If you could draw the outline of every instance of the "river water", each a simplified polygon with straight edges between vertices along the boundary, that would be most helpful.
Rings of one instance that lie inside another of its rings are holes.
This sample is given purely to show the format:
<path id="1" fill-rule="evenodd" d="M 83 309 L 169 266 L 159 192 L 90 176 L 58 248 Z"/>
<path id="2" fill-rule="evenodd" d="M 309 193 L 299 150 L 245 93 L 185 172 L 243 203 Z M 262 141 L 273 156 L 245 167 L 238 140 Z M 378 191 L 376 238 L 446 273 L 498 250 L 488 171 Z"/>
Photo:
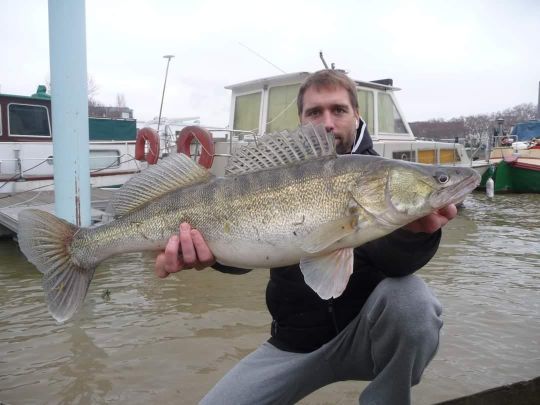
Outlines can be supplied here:
<path id="1" fill-rule="evenodd" d="M 38 272 L 25 259 L 14 241 L 0 240 L 0 401 L 9 404 L 94 404 L 114 402 L 137 404 L 160 403 L 195 404 L 226 371 L 268 337 L 270 320 L 263 296 L 269 272 L 260 270 L 239 276 L 226 275 L 210 270 L 182 272 L 165 280 L 156 279 L 152 272 L 153 254 L 128 254 L 112 258 L 99 267 L 82 310 L 73 321 L 58 325 L 47 313 Z M 540 195 L 497 195 L 492 202 L 478 193 L 468 197 L 457 218 L 445 228 L 440 248 L 435 258 L 419 273 L 436 293 L 444 307 L 444 323 L 439 352 L 426 371 L 421 383 L 413 389 L 414 404 L 430 404 L 540 375 Z M 354 404 L 365 382 L 341 382 L 326 387 L 303 399 L 302 404 Z"/>

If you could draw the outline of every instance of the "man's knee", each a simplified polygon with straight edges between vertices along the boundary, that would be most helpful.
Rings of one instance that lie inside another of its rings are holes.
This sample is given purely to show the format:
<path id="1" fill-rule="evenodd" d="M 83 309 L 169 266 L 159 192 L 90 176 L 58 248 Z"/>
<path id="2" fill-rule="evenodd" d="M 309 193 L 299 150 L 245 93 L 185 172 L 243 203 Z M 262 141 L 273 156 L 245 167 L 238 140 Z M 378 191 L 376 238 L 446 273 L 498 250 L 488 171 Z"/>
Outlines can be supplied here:
<path id="1" fill-rule="evenodd" d="M 370 334 L 373 347 L 377 348 L 374 360 L 376 367 L 379 371 L 396 356 L 405 364 L 409 364 L 411 383 L 413 385 L 417 384 L 425 368 L 434 356 L 439 344 L 439 333 L 443 323 L 440 317 L 442 310 L 440 303 L 424 282 L 418 276 L 407 276 L 400 278 L 389 278 L 382 281 L 374 292 L 373 300 L 367 315 L 370 323 Z"/>
<path id="2" fill-rule="evenodd" d="M 388 278 L 382 281 L 374 292 L 377 296 L 377 302 L 368 315 L 373 323 L 374 318 L 383 317 L 386 325 L 397 329 L 400 336 L 411 344 L 417 343 L 424 344 L 426 340 L 438 343 L 439 331 L 442 325 L 440 317 L 442 310 L 441 304 L 421 278 L 413 275 L 399 278 Z"/>

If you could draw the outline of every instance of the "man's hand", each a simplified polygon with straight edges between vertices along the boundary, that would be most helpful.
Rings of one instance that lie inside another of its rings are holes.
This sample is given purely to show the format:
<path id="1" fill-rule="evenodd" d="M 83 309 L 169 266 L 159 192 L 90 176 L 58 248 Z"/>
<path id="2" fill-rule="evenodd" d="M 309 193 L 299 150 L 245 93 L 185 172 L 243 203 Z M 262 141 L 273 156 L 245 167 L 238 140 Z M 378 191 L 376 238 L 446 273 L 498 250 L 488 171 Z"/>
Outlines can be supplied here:
<path id="1" fill-rule="evenodd" d="M 433 213 L 426 216 L 418 219 L 414 221 L 403 227 L 403 229 L 410 231 L 414 233 L 419 233 L 421 232 L 430 234 L 435 232 L 444 226 L 457 215 L 457 207 L 453 204 L 449 204 L 451 205 L 446 206 Z"/>
<path id="2" fill-rule="evenodd" d="M 199 270 L 215 264 L 215 258 L 209 248 L 201 234 L 198 230 L 192 229 L 190 225 L 186 223 L 181 223 L 179 235 L 174 235 L 170 238 L 164 251 L 157 256 L 155 264 L 155 273 L 158 277 L 163 278 L 167 277 L 170 273 L 175 273 L 184 269 L 195 268 Z"/>

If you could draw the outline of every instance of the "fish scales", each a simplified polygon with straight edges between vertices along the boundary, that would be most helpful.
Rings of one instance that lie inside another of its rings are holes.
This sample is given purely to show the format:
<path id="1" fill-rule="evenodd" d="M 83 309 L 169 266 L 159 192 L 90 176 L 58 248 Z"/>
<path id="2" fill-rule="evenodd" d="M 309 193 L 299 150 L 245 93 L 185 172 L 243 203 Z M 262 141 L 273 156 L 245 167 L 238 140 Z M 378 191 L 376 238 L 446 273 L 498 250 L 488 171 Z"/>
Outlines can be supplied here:
<path id="1" fill-rule="evenodd" d="M 239 244 L 235 250 L 241 249 L 244 241 L 251 240 L 270 249 L 289 244 L 305 235 L 322 223 L 348 215 L 348 202 L 350 185 L 354 179 L 362 176 L 362 172 L 352 172 L 337 167 L 337 160 L 319 159 L 299 167 L 274 169 L 255 173 L 215 179 L 208 183 L 195 185 L 181 190 L 173 191 L 160 199 L 110 224 L 83 230 L 75 237 L 73 249 L 80 252 L 79 262 L 90 259 L 94 262 L 100 262 L 111 255 L 126 251 L 126 243 L 130 245 L 129 251 L 136 251 L 163 248 L 168 238 L 178 231 L 177 224 L 187 222 L 202 232 L 210 246 L 214 243 Z M 282 263 L 281 259 L 276 263 L 266 260 L 260 262 L 234 263 L 244 266 L 273 266 Z M 218 254 L 217 258 L 227 262 L 233 261 Z"/>

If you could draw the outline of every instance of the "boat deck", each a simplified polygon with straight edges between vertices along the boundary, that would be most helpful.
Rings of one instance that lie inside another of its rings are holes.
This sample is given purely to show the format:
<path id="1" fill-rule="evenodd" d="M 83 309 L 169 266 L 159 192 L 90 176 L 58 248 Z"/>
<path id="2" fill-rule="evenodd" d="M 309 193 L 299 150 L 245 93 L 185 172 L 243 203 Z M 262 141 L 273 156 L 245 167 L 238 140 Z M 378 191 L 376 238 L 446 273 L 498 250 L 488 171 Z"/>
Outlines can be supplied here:
<path id="1" fill-rule="evenodd" d="M 12 193 L 0 193 L 0 236 L 14 235 L 17 231 L 18 221 L 18 215 L 22 210 L 30 208 L 43 210 L 54 214 L 54 191 L 28 191 L 30 192 Z M 105 214 L 105 210 L 113 194 L 113 191 L 96 188 L 91 189 L 91 213 L 92 221 L 100 221 Z"/>

